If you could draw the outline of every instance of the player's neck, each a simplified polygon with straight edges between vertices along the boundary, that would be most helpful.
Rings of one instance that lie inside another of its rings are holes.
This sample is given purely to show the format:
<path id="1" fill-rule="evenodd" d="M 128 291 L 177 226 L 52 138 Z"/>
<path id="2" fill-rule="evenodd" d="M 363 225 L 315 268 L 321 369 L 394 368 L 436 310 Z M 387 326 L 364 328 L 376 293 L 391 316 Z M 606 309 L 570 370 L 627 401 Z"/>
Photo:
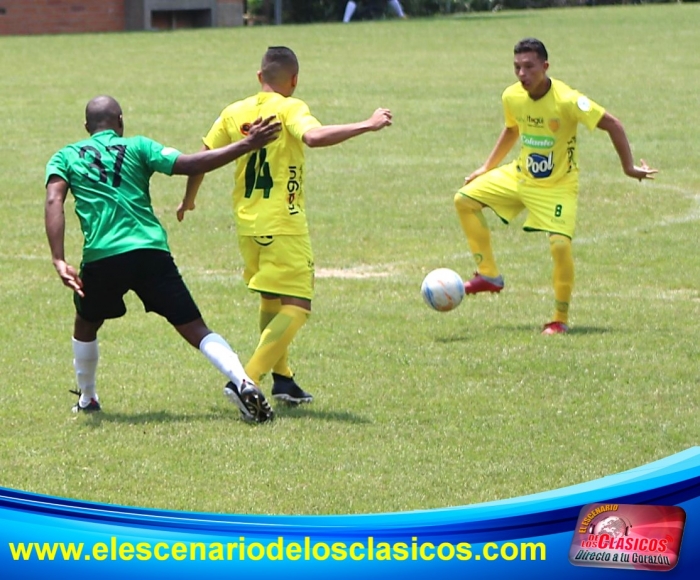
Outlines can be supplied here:
<path id="1" fill-rule="evenodd" d="M 534 100 L 538 100 L 545 96 L 551 88 L 552 82 L 549 77 L 545 76 L 543 82 L 538 85 L 532 92 L 528 92 L 530 98 Z"/>
<path id="2" fill-rule="evenodd" d="M 285 97 L 291 96 L 291 92 L 283 88 L 270 85 L 266 83 L 261 83 L 261 92 L 277 93 Z"/>

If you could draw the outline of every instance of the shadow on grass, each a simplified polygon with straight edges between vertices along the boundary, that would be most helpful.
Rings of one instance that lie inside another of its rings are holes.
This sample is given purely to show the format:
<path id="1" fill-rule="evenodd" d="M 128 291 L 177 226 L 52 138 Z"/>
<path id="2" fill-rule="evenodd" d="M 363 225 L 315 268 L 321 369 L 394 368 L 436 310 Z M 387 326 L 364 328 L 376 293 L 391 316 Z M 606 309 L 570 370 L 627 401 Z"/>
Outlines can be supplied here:
<path id="1" fill-rule="evenodd" d="M 588 326 L 573 326 L 567 334 L 570 335 L 588 335 L 605 334 L 613 332 L 617 332 L 617 329 L 610 327 Z M 433 342 L 444 344 L 474 342 L 478 342 L 480 337 L 476 334 L 469 334 L 467 335 L 458 335 L 435 337 Z M 513 332 L 524 332 L 538 334 L 541 332 L 541 327 L 537 327 L 529 324 L 519 324 L 517 325 L 501 325 L 494 327 L 496 331 Z"/>
<path id="2" fill-rule="evenodd" d="M 444 17 L 445 21 L 461 22 L 471 20 L 484 20 L 520 18 L 524 18 L 528 16 L 528 11 L 522 10 L 516 11 L 505 11 L 489 12 L 491 11 L 478 12 L 462 13 Z"/>
<path id="3" fill-rule="evenodd" d="M 582 335 L 605 334 L 616 331 L 615 329 L 610 327 L 584 326 L 572 326 L 567 334 L 568 335 Z M 537 334 L 541 332 L 541 327 L 537 327 L 525 324 L 521 324 L 517 325 L 500 325 L 494 328 L 499 330 L 508 331 L 516 331 L 529 332 Z"/>
<path id="4" fill-rule="evenodd" d="M 310 418 L 328 421 L 342 422 L 354 424 L 368 424 L 372 422 L 365 418 L 346 411 L 331 411 L 317 410 L 311 405 L 301 405 L 297 406 L 283 405 L 278 405 L 274 408 L 277 419 L 289 419 Z"/>
<path id="5" fill-rule="evenodd" d="M 203 413 L 195 414 L 176 414 L 166 411 L 156 411 L 128 413 L 118 412 L 112 412 L 107 409 L 97 413 L 92 413 L 85 416 L 85 420 L 83 424 L 86 426 L 98 426 L 104 423 L 118 423 L 136 425 L 195 422 L 207 420 L 213 420 L 225 418 L 229 415 L 233 419 L 237 419 L 236 413 L 212 412 L 207 414 Z"/>
<path id="6" fill-rule="evenodd" d="M 105 410 L 101 412 L 86 415 L 83 425 L 87 427 L 98 427 L 103 423 L 117 423 L 135 425 L 178 423 L 191 423 L 205 421 L 226 420 L 239 421 L 240 419 L 236 412 L 228 409 L 212 409 L 211 413 L 185 414 L 176 414 L 166 411 L 137 412 L 132 414 Z M 327 421 L 344 422 L 354 424 L 367 424 L 371 422 L 367 419 L 346 411 L 327 411 L 317 410 L 312 407 L 306 406 L 293 407 L 286 405 L 279 405 L 274 408 L 276 419 L 290 419 L 311 418 Z"/>

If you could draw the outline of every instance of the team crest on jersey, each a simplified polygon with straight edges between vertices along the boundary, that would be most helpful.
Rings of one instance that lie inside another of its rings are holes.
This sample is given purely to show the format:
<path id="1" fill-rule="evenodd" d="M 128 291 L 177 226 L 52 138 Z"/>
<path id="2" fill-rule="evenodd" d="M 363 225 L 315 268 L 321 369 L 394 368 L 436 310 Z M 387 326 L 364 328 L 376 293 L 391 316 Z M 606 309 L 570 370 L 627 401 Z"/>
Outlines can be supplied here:
<path id="1" fill-rule="evenodd" d="M 560 126 L 560 120 L 556 118 L 552 118 L 554 119 L 549 119 L 548 124 L 548 126 L 551 131 L 556 133 L 559 130 Z"/>
<path id="2" fill-rule="evenodd" d="M 530 154 L 527 158 L 527 170 L 534 178 L 539 179 L 547 178 L 551 175 L 554 166 L 553 161 L 553 154 L 551 151 L 547 157 L 540 154 L 534 153 Z"/>
<path id="3" fill-rule="evenodd" d="M 240 128 L 240 131 L 242 135 L 247 136 L 250 130 L 252 124 L 247 122 L 243 124 L 242 124 Z"/>

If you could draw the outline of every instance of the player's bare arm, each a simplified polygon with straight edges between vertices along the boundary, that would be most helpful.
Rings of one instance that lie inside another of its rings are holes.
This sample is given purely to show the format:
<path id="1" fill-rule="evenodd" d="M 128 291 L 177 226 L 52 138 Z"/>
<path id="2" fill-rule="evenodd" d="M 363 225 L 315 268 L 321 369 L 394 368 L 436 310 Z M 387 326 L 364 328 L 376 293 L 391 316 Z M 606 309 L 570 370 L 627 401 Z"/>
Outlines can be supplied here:
<path id="1" fill-rule="evenodd" d="M 176 211 L 176 215 L 179 222 L 183 221 L 186 211 L 192 211 L 196 208 L 195 200 L 205 176 L 204 172 L 199 174 L 188 176 L 184 196 Z M 209 149 L 205 144 L 200 151 L 208 151 Z"/>
<path id="2" fill-rule="evenodd" d="M 240 141 L 225 147 L 211 151 L 206 145 L 197 153 L 189 155 L 182 155 L 177 159 L 173 168 L 173 174 L 188 174 L 188 178 L 184 197 L 176 211 L 178 221 L 182 221 L 186 211 L 191 211 L 195 209 L 195 199 L 206 172 L 216 169 L 245 154 L 263 147 L 275 139 L 281 129 L 281 123 L 276 121 L 274 115 L 264 119 L 258 118 L 252 124 L 246 137 Z"/>
<path id="3" fill-rule="evenodd" d="M 628 176 L 639 180 L 646 179 L 654 179 L 655 175 L 659 171 L 649 167 L 646 162 L 642 159 L 639 166 L 634 165 L 634 161 L 629 142 L 622 124 L 618 119 L 606 112 L 597 125 L 599 129 L 607 132 L 620 159 L 624 173 Z"/>
<path id="4" fill-rule="evenodd" d="M 368 119 L 359 122 L 339 125 L 328 125 L 311 129 L 305 133 L 302 139 L 307 146 L 313 148 L 331 146 L 341 143 L 351 138 L 365 133 L 378 131 L 392 124 L 392 114 L 389 109 L 379 108 Z"/>
<path id="5" fill-rule="evenodd" d="M 465 178 L 464 185 L 465 185 L 499 165 L 517 141 L 519 134 L 519 130 L 516 125 L 511 127 L 505 127 L 502 131 L 492 151 L 484 164 Z"/>
<path id="6" fill-rule="evenodd" d="M 65 261 L 64 248 L 65 224 L 64 204 L 68 190 L 68 182 L 54 174 L 49 180 L 46 187 L 45 218 L 45 229 L 51 252 L 53 264 L 64 285 L 76 292 L 79 296 L 84 297 L 82 289 L 83 284 L 76 269 Z"/>
<path id="7" fill-rule="evenodd" d="M 219 149 L 204 151 L 192 154 L 183 154 L 178 157 L 173 166 L 173 174 L 196 175 L 215 170 L 245 154 L 263 147 L 275 139 L 281 129 L 281 123 L 275 120 L 274 115 L 263 119 L 258 119 L 252 124 L 247 136 L 241 140 Z"/>

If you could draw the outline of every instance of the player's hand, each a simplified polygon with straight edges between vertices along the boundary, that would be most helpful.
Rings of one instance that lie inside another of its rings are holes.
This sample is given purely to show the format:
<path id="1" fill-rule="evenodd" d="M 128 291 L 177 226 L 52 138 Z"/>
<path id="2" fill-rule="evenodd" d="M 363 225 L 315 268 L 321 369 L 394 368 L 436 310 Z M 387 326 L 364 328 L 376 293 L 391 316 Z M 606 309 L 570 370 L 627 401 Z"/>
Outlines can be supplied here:
<path id="1" fill-rule="evenodd" d="M 54 260 L 54 266 L 64 285 L 76 292 L 81 298 L 84 297 L 83 289 L 83 283 L 74 267 L 62 260 Z"/>
<path id="2" fill-rule="evenodd" d="M 277 138 L 282 126 L 280 122 L 275 120 L 276 116 L 272 115 L 264 119 L 260 118 L 256 119 L 249 127 L 247 138 L 253 149 L 260 149 L 272 141 Z"/>
<path id="3" fill-rule="evenodd" d="M 648 166 L 645 160 L 641 159 L 640 162 L 640 166 L 633 166 L 632 169 L 625 172 L 629 176 L 640 180 L 640 182 L 644 179 L 655 179 L 655 174 L 658 173 L 658 169 L 653 169 Z"/>
<path id="4" fill-rule="evenodd" d="M 392 125 L 392 114 L 390 110 L 382 108 L 377 108 L 369 120 L 370 126 L 372 131 L 377 131 L 387 126 Z"/>
<path id="5" fill-rule="evenodd" d="M 185 211 L 192 211 L 196 208 L 194 201 L 183 200 L 178 206 L 176 213 L 178 222 L 182 222 L 185 216 Z"/>
<path id="6" fill-rule="evenodd" d="M 486 173 L 487 173 L 488 169 L 486 167 L 482 166 L 470 174 L 469 176 L 465 177 L 464 184 L 465 185 L 466 185 L 478 177 Z"/>

